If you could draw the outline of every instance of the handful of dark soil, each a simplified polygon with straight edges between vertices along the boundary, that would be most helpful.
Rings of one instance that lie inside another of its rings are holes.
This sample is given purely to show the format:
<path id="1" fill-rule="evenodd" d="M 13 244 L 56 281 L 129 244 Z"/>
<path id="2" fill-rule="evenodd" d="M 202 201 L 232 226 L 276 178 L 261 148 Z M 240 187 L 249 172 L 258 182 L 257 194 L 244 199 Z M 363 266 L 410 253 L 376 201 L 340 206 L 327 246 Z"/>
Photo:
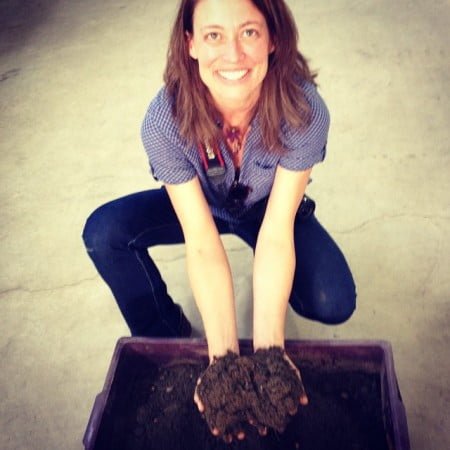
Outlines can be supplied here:
<path id="1" fill-rule="evenodd" d="M 197 392 L 205 408 L 205 419 L 211 429 L 217 428 L 221 434 L 236 434 L 240 431 L 245 431 L 248 422 L 259 428 L 271 428 L 281 433 L 286 427 L 291 416 L 296 414 L 301 397 L 305 392 L 302 382 L 297 373 L 285 357 L 284 350 L 278 347 L 273 347 L 269 349 L 258 350 L 251 356 L 239 356 L 229 351 L 226 356 L 215 359 L 201 377 L 201 382 L 197 388 Z"/>

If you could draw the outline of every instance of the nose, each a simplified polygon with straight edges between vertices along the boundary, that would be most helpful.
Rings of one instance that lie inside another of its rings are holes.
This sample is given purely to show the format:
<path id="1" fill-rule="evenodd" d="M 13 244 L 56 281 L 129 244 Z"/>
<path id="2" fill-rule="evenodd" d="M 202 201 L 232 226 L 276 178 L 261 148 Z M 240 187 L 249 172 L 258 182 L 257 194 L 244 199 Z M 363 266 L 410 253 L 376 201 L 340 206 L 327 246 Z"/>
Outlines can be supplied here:
<path id="1" fill-rule="evenodd" d="M 241 44 L 237 38 L 234 38 L 229 40 L 226 44 L 223 55 L 224 59 L 228 62 L 232 62 L 232 63 L 240 61 L 243 57 L 244 56 Z"/>

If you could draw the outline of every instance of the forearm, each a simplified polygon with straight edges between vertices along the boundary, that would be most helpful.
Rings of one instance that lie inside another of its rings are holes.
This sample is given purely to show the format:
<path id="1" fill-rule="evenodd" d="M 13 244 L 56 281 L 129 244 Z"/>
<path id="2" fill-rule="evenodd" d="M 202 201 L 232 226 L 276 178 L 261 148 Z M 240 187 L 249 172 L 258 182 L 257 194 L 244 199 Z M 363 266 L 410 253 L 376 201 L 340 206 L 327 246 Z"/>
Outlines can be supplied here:
<path id="1" fill-rule="evenodd" d="M 285 321 L 288 303 L 292 287 L 295 268 L 295 252 L 293 234 L 288 232 L 279 232 L 280 237 L 268 237 L 274 233 L 263 232 L 259 235 L 255 253 L 253 279 L 254 301 L 253 333 L 254 349 L 265 348 L 272 346 L 279 346 L 284 347 Z"/>
<path id="2" fill-rule="evenodd" d="M 234 297 L 231 273 L 226 254 L 208 204 L 201 188 L 200 181 L 196 177 L 186 183 L 166 185 L 167 191 L 182 228 L 186 244 L 187 268 L 193 294 L 201 315 L 205 330 L 210 358 L 225 355 L 228 350 L 237 351 L 238 349 Z"/>
<path id="3" fill-rule="evenodd" d="M 237 334 L 235 305 L 231 272 L 226 254 L 219 236 L 206 237 L 197 243 L 190 242 L 186 243 L 188 273 L 194 297 L 202 319 L 208 343 L 208 349 L 210 360 L 215 356 L 225 355 L 228 350 L 239 353 Z"/>

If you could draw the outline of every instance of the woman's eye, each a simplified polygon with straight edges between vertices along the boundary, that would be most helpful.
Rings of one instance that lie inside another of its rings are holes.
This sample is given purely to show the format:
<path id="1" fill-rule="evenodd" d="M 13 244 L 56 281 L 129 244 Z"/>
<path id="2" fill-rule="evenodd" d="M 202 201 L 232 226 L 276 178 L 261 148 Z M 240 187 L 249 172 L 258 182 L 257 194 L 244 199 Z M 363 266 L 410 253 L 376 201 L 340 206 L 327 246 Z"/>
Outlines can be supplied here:
<path id="1" fill-rule="evenodd" d="M 206 40 L 213 41 L 218 41 L 220 38 L 220 34 L 216 32 L 210 32 L 205 36 Z"/>
<path id="2" fill-rule="evenodd" d="M 258 35 L 258 31 L 255 29 L 245 29 L 243 33 L 245 37 L 249 37 L 249 38 L 253 37 L 257 37 Z"/>

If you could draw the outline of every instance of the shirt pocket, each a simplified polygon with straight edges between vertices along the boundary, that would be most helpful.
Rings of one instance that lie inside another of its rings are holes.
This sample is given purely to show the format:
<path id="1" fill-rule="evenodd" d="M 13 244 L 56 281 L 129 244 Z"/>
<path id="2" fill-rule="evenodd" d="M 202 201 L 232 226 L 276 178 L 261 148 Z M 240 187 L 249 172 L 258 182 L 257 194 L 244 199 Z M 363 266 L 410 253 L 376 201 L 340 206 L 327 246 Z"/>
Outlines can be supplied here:
<path id="1" fill-rule="evenodd" d="M 251 168 L 251 172 L 249 175 L 249 185 L 252 187 L 252 191 L 249 200 L 253 201 L 251 202 L 257 201 L 269 195 L 273 184 L 275 173 L 277 167 L 277 163 L 273 161 L 261 160 L 255 160 Z"/>
<path id="2" fill-rule="evenodd" d="M 259 169 L 264 170 L 271 170 L 276 168 L 277 163 L 271 160 L 257 159 L 256 161 L 255 159 L 254 166 L 255 166 Z"/>

